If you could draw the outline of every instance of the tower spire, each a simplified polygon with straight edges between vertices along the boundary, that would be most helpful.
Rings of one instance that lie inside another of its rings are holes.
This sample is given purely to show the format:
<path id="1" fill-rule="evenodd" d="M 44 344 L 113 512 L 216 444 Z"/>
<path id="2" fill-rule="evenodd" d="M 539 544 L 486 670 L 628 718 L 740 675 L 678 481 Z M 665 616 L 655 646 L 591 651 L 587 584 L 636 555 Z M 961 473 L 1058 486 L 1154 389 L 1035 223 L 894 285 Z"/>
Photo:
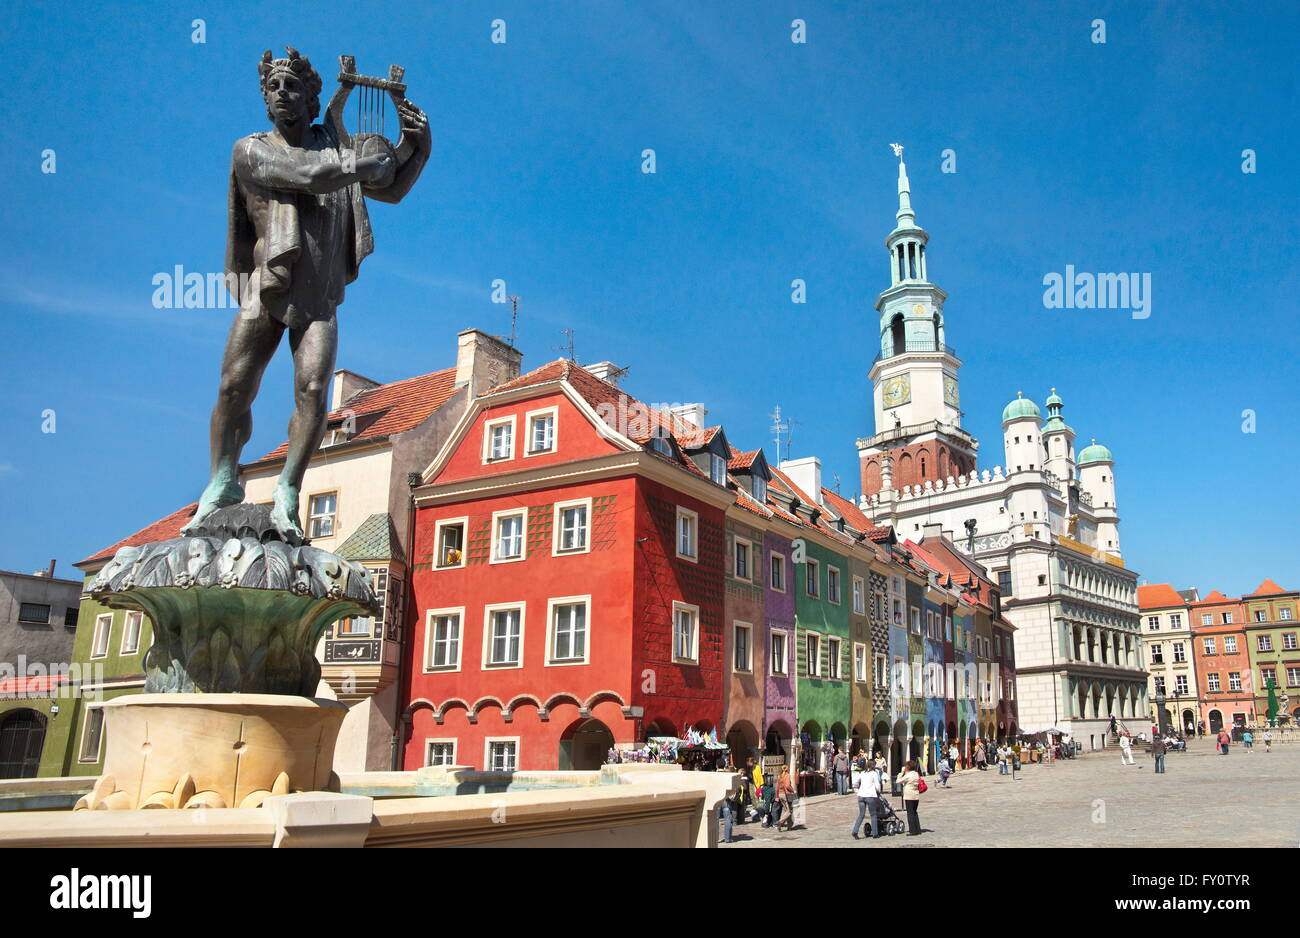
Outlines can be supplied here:
<path id="1" fill-rule="evenodd" d="M 906 171 L 906 166 L 902 157 L 903 145 L 892 142 L 891 147 L 895 155 L 899 160 L 898 192 L 899 202 L 899 209 L 896 216 L 898 230 L 915 227 L 915 215 L 910 202 L 910 183 Z"/>

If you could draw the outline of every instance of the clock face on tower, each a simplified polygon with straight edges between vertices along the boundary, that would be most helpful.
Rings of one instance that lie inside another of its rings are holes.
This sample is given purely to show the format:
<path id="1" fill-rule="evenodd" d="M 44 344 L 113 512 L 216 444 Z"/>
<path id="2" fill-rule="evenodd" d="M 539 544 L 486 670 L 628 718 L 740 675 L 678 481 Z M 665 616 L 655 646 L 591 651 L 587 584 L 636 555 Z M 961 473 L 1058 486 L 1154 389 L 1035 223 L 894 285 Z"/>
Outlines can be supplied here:
<path id="1" fill-rule="evenodd" d="M 955 408 L 959 408 L 959 401 L 958 384 L 956 378 L 952 376 L 944 376 L 944 398 L 946 403 Z"/>
<path id="2" fill-rule="evenodd" d="M 910 375 L 905 373 L 887 379 L 882 385 L 882 401 L 885 408 L 891 408 L 910 402 Z"/>

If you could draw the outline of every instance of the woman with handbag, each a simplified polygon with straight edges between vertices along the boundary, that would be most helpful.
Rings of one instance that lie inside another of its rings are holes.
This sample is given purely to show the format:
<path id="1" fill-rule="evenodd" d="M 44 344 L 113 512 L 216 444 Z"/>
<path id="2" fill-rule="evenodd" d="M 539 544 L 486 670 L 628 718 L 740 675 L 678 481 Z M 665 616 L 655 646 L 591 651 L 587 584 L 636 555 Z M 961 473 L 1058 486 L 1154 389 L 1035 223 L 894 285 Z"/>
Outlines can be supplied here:
<path id="1" fill-rule="evenodd" d="M 921 834 L 921 829 L 918 813 L 918 808 L 920 796 L 926 789 L 925 783 L 916 770 L 916 764 L 909 759 L 904 765 L 896 780 L 897 784 L 903 788 L 903 799 L 908 822 L 908 836 L 916 836 Z"/>
<path id="2" fill-rule="evenodd" d="M 779 831 L 782 823 L 788 824 L 787 830 L 794 830 L 794 803 L 796 792 L 788 767 L 783 765 L 777 783 L 775 792 L 777 797 L 784 809 L 785 816 L 775 824 Z"/>

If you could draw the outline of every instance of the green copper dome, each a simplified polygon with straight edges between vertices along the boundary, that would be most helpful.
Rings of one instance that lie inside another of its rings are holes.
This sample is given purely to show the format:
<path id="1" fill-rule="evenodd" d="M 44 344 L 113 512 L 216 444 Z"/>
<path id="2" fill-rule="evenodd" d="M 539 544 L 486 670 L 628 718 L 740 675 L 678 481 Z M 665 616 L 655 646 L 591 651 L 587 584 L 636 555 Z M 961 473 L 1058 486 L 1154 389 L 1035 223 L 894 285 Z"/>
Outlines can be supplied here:
<path id="1" fill-rule="evenodd" d="M 1092 444 L 1085 448 L 1079 455 L 1077 461 L 1077 465 L 1081 466 L 1092 463 L 1109 462 L 1113 462 L 1113 458 L 1109 449 L 1093 440 Z"/>
<path id="2" fill-rule="evenodd" d="M 1037 405 L 1031 400 L 1024 398 L 1019 391 L 1018 396 L 1005 407 L 1002 416 L 1002 422 L 1006 423 L 1012 420 L 1029 417 L 1040 418 L 1041 412 Z"/>

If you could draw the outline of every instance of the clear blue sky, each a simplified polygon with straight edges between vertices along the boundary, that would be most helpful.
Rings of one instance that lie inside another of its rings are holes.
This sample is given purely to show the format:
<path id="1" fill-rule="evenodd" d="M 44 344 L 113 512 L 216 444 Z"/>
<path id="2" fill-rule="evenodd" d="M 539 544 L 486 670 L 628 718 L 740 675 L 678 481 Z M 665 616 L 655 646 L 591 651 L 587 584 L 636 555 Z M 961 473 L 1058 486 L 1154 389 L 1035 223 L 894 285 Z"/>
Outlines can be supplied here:
<path id="1" fill-rule="evenodd" d="M 263 48 L 293 44 L 314 61 L 331 89 L 337 54 L 352 53 L 367 74 L 399 62 L 434 128 L 434 158 L 405 204 L 372 207 L 377 247 L 341 310 L 341 365 L 389 381 L 451 365 L 456 331 L 472 326 L 508 333 L 509 308 L 488 302 L 494 277 L 523 297 L 520 342 L 528 368 L 557 357 L 563 328 L 575 329 L 578 359 L 629 365 L 628 389 L 647 401 L 703 401 L 737 446 L 771 448 L 768 414 L 776 404 L 797 421 L 793 455 L 819 455 L 846 495 L 858 491 L 855 439 L 872 432 L 866 374 L 878 345 L 874 297 L 888 282 L 883 244 L 896 208 L 891 141 L 905 143 L 918 221 L 931 232 L 930 277 L 947 291 L 948 338 L 960 350 L 966 427 L 984 442 L 984 464 L 1001 462 L 999 412 L 1018 389 L 1039 401 L 1056 385 L 1083 446 L 1094 435 L 1115 452 L 1125 558 L 1150 581 L 1242 593 L 1266 577 L 1300 587 L 1297 353 L 1296 4 L 1286 3 L 765 3 L 492 2 L 394 5 L 371 15 L 363 3 L 125 4 L 116 9 L 21 5 L 6 15 L 5 216 L 0 288 L 6 404 L 0 411 L 0 568 L 32 571 L 57 556 L 61 569 L 196 497 L 207 477 L 207 425 L 229 310 L 153 310 L 151 278 L 161 270 L 220 270 L 225 244 L 228 159 L 235 138 L 266 127 L 255 66 Z M 1152 273 L 1153 315 L 1044 309 L 1042 276 L 1065 268 Z M 281 442 L 290 410 L 288 356 L 282 351 L 265 378 L 247 459 Z M 207 15 L 207 44 L 191 43 L 191 18 Z M 790 281 L 807 280 L 808 304 L 790 304 Z M 642 149 L 657 150 L 657 175 L 639 172 Z M 807 20 L 807 44 L 789 42 L 793 17 Z M 40 173 L 42 149 L 57 151 L 57 175 Z M 488 41 L 495 17 L 507 20 L 507 44 Z M 1242 149 L 1257 150 L 1258 173 L 1241 173 Z M 1106 19 L 1107 44 L 1090 42 L 1092 19 Z M 944 148 L 957 151 L 957 173 L 939 172 Z M 57 434 L 41 433 L 44 409 L 57 411 Z M 1240 431 L 1245 408 L 1257 411 L 1257 433 Z"/>

